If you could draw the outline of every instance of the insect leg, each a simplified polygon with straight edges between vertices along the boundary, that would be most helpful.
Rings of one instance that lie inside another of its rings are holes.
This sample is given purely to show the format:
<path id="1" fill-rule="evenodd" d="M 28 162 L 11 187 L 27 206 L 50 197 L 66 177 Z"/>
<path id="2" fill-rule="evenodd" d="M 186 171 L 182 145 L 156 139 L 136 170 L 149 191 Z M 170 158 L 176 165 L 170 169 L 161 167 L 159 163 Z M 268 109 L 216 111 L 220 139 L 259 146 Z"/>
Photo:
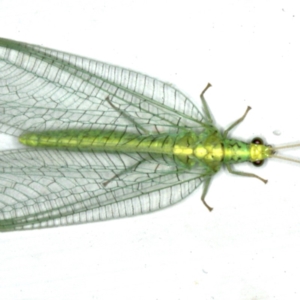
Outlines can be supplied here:
<path id="1" fill-rule="evenodd" d="M 201 199 L 203 203 L 207 208 L 210 212 L 211 211 L 214 209 L 212 208 L 206 203 L 205 199 L 206 193 L 207 195 L 208 190 L 211 180 L 212 177 L 209 177 L 205 179 L 204 184 L 203 190 L 202 194 Z"/>
<path id="2" fill-rule="evenodd" d="M 226 138 L 230 130 L 232 129 L 244 120 L 246 116 L 251 108 L 252 107 L 248 106 L 245 112 L 242 117 L 237 120 L 224 131 L 223 136 Z"/>
<path id="3" fill-rule="evenodd" d="M 103 186 L 105 187 L 112 181 L 117 178 L 118 178 L 127 173 L 129 173 L 133 171 L 141 164 L 146 160 L 142 160 L 128 168 L 116 174 L 112 177 L 104 182 L 103 181 Z"/>
<path id="4" fill-rule="evenodd" d="M 226 167 L 229 173 L 241 176 L 252 177 L 256 178 L 262 181 L 266 184 L 269 181 L 267 180 L 262 178 L 255 174 L 251 173 L 244 172 L 240 171 L 236 171 L 232 169 L 231 165 L 227 164 L 226 163 Z"/>
<path id="5" fill-rule="evenodd" d="M 113 104 L 109 98 L 109 97 L 108 95 L 105 99 L 111 106 L 114 109 L 121 114 L 132 123 L 138 128 L 142 130 L 145 134 L 149 134 L 149 132 L 139 124 L 129 115 L 125 112 L 120 110 L 120 109 Z"/>
<path id="6" fill-rule="evenodd" d="M 209 82 L 207 85 L 200 95 L 200 98 L 202 102 L 203 110 L 205 117 L 209 123 L 210 121 L 211 125 L 213 122 L 213 120 L 206 101 L 204 97 L 205 92 L 207 91 L 210 86 L 211 88 L 211 84 Z"/>

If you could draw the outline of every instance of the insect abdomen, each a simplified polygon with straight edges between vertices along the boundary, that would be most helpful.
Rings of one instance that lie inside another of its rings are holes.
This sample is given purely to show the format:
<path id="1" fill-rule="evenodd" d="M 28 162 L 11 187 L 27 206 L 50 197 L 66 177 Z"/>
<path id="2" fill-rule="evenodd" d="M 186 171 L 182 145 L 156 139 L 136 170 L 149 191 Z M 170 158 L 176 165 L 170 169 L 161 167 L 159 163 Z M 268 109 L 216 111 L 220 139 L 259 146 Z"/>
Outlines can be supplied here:
<path id="1" fill-rule="evenodd" d="M 132 133 L 127 133 L 115 131 L 87 130 L 64 130 L 60 131 L 55 131 L 35 132 L 25 133 L 20 136 L 19 140 L 22 144 L 33 147 L 38 147 L 62 149 L 72 149 L 87 150 L 117 152 L 147 152 L 165 154 L 173 154 L 172 150 L 176 139 L 176 137 L 167 134 L 149 135 L 140 135 Z"/>

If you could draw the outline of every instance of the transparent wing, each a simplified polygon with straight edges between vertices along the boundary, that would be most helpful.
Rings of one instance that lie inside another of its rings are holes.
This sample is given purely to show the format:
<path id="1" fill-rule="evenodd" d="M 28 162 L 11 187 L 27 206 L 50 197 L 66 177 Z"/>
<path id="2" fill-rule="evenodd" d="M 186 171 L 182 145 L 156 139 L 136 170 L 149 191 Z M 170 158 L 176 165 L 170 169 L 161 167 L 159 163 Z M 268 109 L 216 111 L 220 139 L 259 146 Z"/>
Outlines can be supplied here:
<path id="1" fill-rule="evenodd" d="M 150 132 L 164 132 L 175 133 L 187 129 L 201 130 L 204 119 L 197 107 L 185 96 L 175 88 L 158 80 L 142 74 L 118 67 L 54 50 L 4 39 L 0 39 L 0 132 L 17 137 L 25 131 L 35 131 L 65 129 L 69 128 L 111 130 L 134 132 L 140 132 L 142 128 Z M 27 148 L 1 152 L 0 165 L 0 230 L 27 229 L 87 222 L 134 215 L 156 210 L 177 202 L 192 192 L 201 182 L 207 171 L 202 165 L 190 171 L 180 167 L 168 157 L 151 157 L 147 154 L 101 153 L 73 151 L 34 149 Z"/>
<path id="2" fill-rule="evenodd" d="M 179 201 L 191 193 L 202 182 L 199 173 L 204 171 L 200 169 L 187 172 L 179 169 L 173 165 L 160 164 L 150 161 L 136 155 L 97 153 L 89 153 L 26 149 L 6 152 L 1 155 L 0 189 L 1 193 L 0 206 L 0 230 L 23 229 L 46 227 L 96 221 L 135 215 L 150 212 L 166 207 Z M 130 161 L 134 169 L 130 172 L 121 173 L 127 166 Z M 106 180 L 111 180 L 107 185 Z"/>
<path id="3" fill-rule="evenodd" d="M 136 133 L 136 127 L 132 123 L 108 103 L 107 97 L 120 112 L 124 111 L 134 119 L 138 119 L 140 125 L 150 132 L 165 131 L 175 132 L 181 127 L 199 128 L 202 118 L 198 108 L 184 95 L 172 86 L 150 77 L 133 71 L 69 54 L 36 46 L 3 39 L 0 39 L 0 106 L 1 118 L 0 131 L 17 136 L 25 130 L 48 130 L 72 128 L 95 128 L 124 130 L 125 128 Z"/>

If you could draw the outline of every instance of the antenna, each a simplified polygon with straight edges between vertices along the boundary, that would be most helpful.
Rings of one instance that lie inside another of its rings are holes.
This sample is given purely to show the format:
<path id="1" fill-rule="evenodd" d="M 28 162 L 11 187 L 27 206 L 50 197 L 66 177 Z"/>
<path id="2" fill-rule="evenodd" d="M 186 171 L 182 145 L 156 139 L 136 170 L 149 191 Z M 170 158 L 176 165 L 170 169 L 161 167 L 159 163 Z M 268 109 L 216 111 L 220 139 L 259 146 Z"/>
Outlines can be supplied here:
<path id="1" fill-rule="evenodd" d="M 272 148 L 275 152 L 276 154 L 277 150 L 284 149 L 295 148 L 300 147 L 300 143 L 294 143 L 296 144 L 285 145 L 273 147 Z M 272 154 L 272 158 L 277 158 L 283 160 L 289 161 L 297 163 L 300 163 L 300 159 L 296 159 L 280 155 L 278 155 L 274 154 L 273 156 Z"/>

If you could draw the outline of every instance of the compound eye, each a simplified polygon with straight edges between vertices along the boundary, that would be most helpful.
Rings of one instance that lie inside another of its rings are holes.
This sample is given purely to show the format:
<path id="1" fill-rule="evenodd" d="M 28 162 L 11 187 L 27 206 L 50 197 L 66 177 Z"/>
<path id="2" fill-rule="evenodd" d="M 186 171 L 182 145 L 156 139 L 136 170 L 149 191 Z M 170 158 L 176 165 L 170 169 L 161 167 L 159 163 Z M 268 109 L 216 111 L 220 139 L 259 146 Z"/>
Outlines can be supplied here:
<path id="1" fill-rule="evenodd" d="M 253 144 L 259 145 L 263 145 L 264 143 L 262 139 L 258 137 L 255 137 L 252 141 Z"/>
<path id="2" fill-rule="evenodd" d="M 264 164 L 264 160 L 258 160 L 251 163 L 256 167 L 259 167 L 263 165 Z"/>

